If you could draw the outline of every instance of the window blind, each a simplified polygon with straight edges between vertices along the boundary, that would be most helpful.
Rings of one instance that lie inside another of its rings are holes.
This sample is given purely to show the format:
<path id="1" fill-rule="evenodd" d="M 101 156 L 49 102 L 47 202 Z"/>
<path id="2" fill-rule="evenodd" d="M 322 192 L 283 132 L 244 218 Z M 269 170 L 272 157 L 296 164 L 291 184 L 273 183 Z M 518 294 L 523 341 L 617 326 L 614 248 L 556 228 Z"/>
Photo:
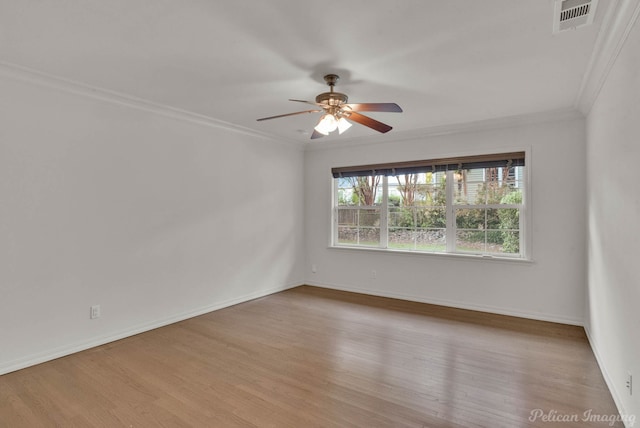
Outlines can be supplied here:
<path id="1" fill-rule="evenodd" d="M 502 153 L 473 156 L 455 157 L 425 160 L 387 163 L 340 167 L 334 167 L 331 171 L 334 178 L 378 175 L 393 176 L 397 175 L 467 169 L 504 167 L 525 166 L 525 152 L 511 152 L 509 153 Z"/>

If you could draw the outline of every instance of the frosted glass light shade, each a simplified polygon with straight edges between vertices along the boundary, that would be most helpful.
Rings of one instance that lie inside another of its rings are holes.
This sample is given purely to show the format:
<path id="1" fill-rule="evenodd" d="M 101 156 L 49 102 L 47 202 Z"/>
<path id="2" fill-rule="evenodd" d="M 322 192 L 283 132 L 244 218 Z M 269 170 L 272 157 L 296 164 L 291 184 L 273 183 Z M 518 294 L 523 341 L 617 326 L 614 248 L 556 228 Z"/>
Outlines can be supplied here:
<path id="1" fill-rule="evenodd" d="M 321 119 L 317 126 L 314 129 L 318 132 L 324 135 L 327 135 L 338 128 L 338 122 L 333 115 L 329 114 L 325 114 Z"/>
<path id="2" fill-rule="evenodd" d="M 343 117 L 341 117 L 337 122 L 337 126 L 339 133 L 340 134 L 341 134 L 347 130 L 353 125 L 349 122 Z"/>

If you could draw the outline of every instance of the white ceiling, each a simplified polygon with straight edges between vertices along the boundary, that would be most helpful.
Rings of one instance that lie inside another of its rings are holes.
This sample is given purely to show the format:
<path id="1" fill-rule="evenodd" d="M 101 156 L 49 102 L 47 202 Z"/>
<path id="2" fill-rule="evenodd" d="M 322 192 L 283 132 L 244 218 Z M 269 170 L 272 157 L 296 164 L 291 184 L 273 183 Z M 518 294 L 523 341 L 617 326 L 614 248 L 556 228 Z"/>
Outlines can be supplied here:
<path id="1" fill-rule="evenodd" d="M 552 35 L 553 0 L 446 0 L 442 1 L 410 0 L 397 1 L 361 0 L 339 1 L 265 0 L 0 0 L 0 64 L 16 66 L 68 81 L 199 115 L 277 138 L 306 144 L 320 114 L 294 116 L 257 123 L 256 118 L 304 110 L 311 106 L 287 101 L 291 98 L 311 100 L 327 89 L 321 76 L 330 72 L 341 75 L 336 90 L 348 94 L 350 102 L 397 102 L 405 113 L 372 113 L 368 115 L 395 127 L 384 138 L 450 125 L 574 108 L 609 3 L 601 0 L 593 25 Z M 313 143 L 336 139 L 370 138 L 378 133 L 356 124 L 345 135 L 326 137 Z"/>

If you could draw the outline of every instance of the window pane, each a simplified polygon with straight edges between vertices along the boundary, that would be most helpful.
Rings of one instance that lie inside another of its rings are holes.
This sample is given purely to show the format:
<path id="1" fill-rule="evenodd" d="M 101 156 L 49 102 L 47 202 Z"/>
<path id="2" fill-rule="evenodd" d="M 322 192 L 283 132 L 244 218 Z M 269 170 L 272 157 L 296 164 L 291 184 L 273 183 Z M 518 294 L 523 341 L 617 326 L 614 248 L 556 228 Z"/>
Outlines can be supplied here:
<path id="1" fill-rule="evenodd" d="M 398 227 L 394 228 L 389 228 L 388 241 L 389 248 L 402 249 L 415 249 L 416 233 L 414 229 L 410 228 L 401 228 Z"/>
<path id="2" fill-rule="evenodd" d="M 389 207 L 389 227 L 407 227 L 411 228 L 415 227 L 416 223 L 416 210 L 412 208 Z"/>
<path id="3" fill-rule="evenodd" d="M 363 206 L 372 206 L 380 203 L 382 194 L 381 190 L 382 176 L 367 176 L 363 177 L 356 177 L 338 178 L 338 205 Z"/>
<path id="4" fill-rule="evenodd" d="M 358 245 L 369 246 L 373 246 L 378 247 L 380 243 L 380 229 L 373 227 L 364 227 L 359 229 L 359 234 L 358 238 L 359 240 Z"/>
<path id="5" fill-rule="evenodd" d="M 394 228 L 389 230 L 389 248 L 433 252 L 444 252 L 446 249 L 446 242 L 445 238 L 446 234 L 444 229 L 426 229 Z"/>
<path id="6" fill-rule="evenodd" d="M 446 209 L 443 205 L 442 207 L 438 207 L 428 208 L 420 210 L 419 214 L 420 214 L 419 218 L 420 220 L 418 224 L 419 226 L 427 228 L 446 228 Z"/>
<path id="7" fill-rule="evenodd" d="M 339 206 L 357 205 L 357 198 L 355 198 L 353 187 L 349 179 L 345 178 L 337 178 L 338 188 L 338 192 L 337 196 L 338 200 L 337 202 Z"/>
<path id="8" fill-rule="evenodd" d="M 456 227 L 459 229 L 472 229 L 481 230 L 486 229 L 486 209 L 456 209 Z"/>
<path id="9" fill-rule="evenodd" d="M 517 188 L 511 187 L 504 187 L 503 190 L 503 194 L 499 202 L 501 204 L 522 204 L 522 190 Z"/>
<path id="10" fill-rule="evenodd" d="M 484 169 L 457 170 L 453 175 L 454 177 L 454 187 L 453 191 L 454 195 L 454 202 L 457 204 L 463 204 L 467 205 L 480 203 L 484 203 L 485 198 L 481 191 L 483 185 L 484 173 Z"/>
<path id="11" fill-rule="evenodd" d="M 498 224 L 499 224 L 498 228 L 500 229 L 519 230 L 519 208 L 502 208 L 496 210 L 499 221 Z"/>
<path id="12" fill-rule="evenodd" d="M 461 205 L 518 203 L 522 203 L 521 194 L 519 200 L 516 196 L 508 197 L 511 193 L 520 193 L 523 187 L 523 167 L 514 167 L 510 168 L 482 168 L 456 171 L 454 174 L 454 203 Z"/>
<path id="13" fill-rule="evenodd" d="M 372 227 L 374 226 L 379 227 L 379 219 L 380 221 L 379 209 L 358 209 L 359 217 L 359 225 L 365 227 Z"/>
<path id="14" fill-rule="evenodd" d="M 520 236 L 519 231 L 511 230 L 501 231 L 502 237 L 502 246 L 501 251 L 502 253 L 517 254 L 520 252 Z"/>
<path id="15" fill-rule="evenodd" d="M 446 176 L 444 172 L 439 172 L 435 173 L 425 173 L 425 185 L 419 189 L 420 194 L 423 195 L 424 205 L 433 206 L 446 206 Z"/>
<path id="16" fill-rule="evenodd" d="M 487 209 L 486 212 L 486 223 L 485 228 L 488 229 L 499 229 L 500 227 L 500 220 L 498 214 L 499 209 Z"/>
<path id="17" fill-rule="evenodd" d="M 380 218 L 379 209 L 355 209 L 351 208 L 343 209 L 338 208 L 338 225 L 365 226 L 374 226 L 379 227 Z"/>
<path id="18" fill-rule="evenodd" d="M 480 231 L 458 230 L 456 234 L 456 251 L 461 252 L 496 254 L 518 254 L 520 249 L 519 246 L 519 231 L 515 230 L 494 230 Z"/>
<path id="19" fill-rule="evenodd" d="M 462 252 L 471 252 L 480 253 L 485 251 L 486 247 L 485 243 L 486 241 L 486 231 L 482 230 L 458 230 L 456 233 L 456 250 Z"/>
<path id="20" fill-rule="evenodd" d="M 344 225 L 357 226 L 358 222 L 358 211 L 353 209 L 338 209 L 338 225 Z"/>
<path id="21" fill-rule="evenodd" d="M 357 245 L 359 240 L 358 235 L 358 227 L 348 227 L 338 226 L 338 244 L 351 245 Z"/>
<path id="22" fill-rule="evenodd" d="M 378 248 L 380 241 L 380 228 L 369 228 L 365 227 L 361 228 L 355 227 L 338 227 L 338 244 L 349 245 L 374 246 Z"/>
<path id="23" fill-rule="evenodd" d="M 416 249 L 421 251 L 438 252 L 442 252 L 446 251 L 446 229 L 419 229 L 416 234 Z"/>
<path id="24" fill-rule="evenodd" d="M 379 209 L 338 208 L 338 244 L 349 245 L 380 246 L 380 231 L 379 227 L 380 220 Z"/>

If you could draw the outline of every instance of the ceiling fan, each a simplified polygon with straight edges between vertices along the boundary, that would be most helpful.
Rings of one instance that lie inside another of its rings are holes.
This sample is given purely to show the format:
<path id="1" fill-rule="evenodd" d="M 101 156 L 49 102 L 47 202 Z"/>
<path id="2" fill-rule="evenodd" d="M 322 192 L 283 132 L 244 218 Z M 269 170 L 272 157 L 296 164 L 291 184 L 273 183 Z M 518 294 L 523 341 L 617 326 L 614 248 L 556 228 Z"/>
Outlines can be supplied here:
<path id="1" fill-rule="evenodd" d="M 363 111 L 382 112 L 402 112 L 402 109 L 395 103 L 347 103 L 348 99 L 347 95 L 333 91 L 335 84 L 339 80 L 339 76 L 335 74 L 328 74 L 323 77 L 325 81 L 330 88 L 330 91 L 319 94 L 316 98 L 315 102 L 293 99 L 289 99 L 289 101 L 299 102 L 313 105 L 321 108 L 261 118 L 256 120 L 261 121 L 307 113 L 313 113 L 322 112 L 323 114 L 320 120 L 314 129 L 310 139 L 320 138 L 338 129 L 340 135 L 352 126 L 349 120 L 371 128 L 379 132 L 384 133 L 390 131 L 392 127 L 362 114 L 358 113 Z"/>

